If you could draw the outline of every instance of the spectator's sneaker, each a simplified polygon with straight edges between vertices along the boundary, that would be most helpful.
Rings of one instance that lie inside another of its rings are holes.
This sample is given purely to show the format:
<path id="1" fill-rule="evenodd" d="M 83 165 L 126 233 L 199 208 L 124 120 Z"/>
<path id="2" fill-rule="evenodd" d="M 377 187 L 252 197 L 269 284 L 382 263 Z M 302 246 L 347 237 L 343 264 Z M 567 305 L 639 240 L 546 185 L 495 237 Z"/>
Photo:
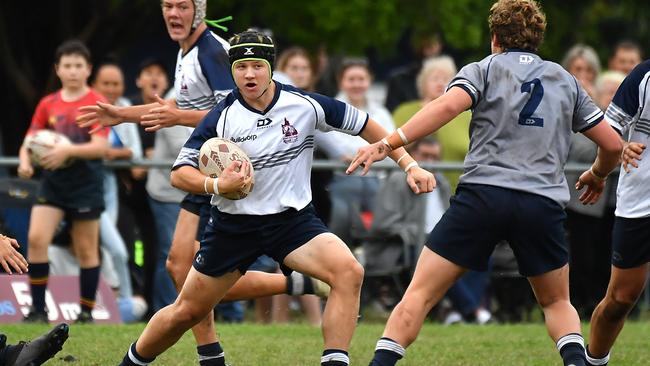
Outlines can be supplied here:
<path id="1" fill-rule="evenodd" d="M 41 323 L 45 324 L 49 323 L 48 314 L 45 312 L 36 311 L 32 306 L 29 311 L 28 315 L 23 318 L 23 322 L 28 323 Z"/>
<path id="2" fill-rule="evenodd" d="M 313 290 L 314 295 L 318 296 L 322 298 L 326 298 L 329 296 L 330 290 L 330 286 L 324 282 L 315 278 L 311 277 L 313 278 L 310 278 L 312 284 Z"/>
<path id="3" fill-rule="evenodd" d="M 94 320 L 90 311 L 81 311 L 78 316 L 75 322 L 77 324 L 90 324 L 94 323 Z"/>
<path id="4" fill-rule="evenodd" d="M 461 314 L 457 311 L 453 310 L 453 311 L 449 312 L 445 318 L 443 322 L 444 325 L 450 325 L 459 324 L 463 322 L 463 318 Z"/>
<path id="5" fill-rule="evenodd" d="M 69 328 L 67 324 L 61 323 L 45 334 L 29 342 L 22 342 L 16 346 L 17 353 L 14 353 L 15 360 L 10 361 L 7 366 L 37 366 L 42 364 L 51 358 L 62 349 L 63 345 L 68 338 Z"/>

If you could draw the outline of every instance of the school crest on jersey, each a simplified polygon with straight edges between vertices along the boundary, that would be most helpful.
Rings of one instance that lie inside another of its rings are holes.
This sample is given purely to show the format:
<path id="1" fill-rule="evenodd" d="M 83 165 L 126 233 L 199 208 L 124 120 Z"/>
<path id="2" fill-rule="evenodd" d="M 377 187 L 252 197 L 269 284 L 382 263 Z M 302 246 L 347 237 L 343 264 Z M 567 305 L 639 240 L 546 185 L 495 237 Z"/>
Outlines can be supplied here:
<path id="1" fill-rule="evenodd" d="M 283 141 L 286 143 L 292 143 L 297 141 L 298 137 L 298 132 L 295 127 L 291 125 L 289 121 L 285 118 L 284 117 L 284 122 L 282 125 Z"/>
<path id="2" fill-rule="evenodd" d="M 184 73 L 181 77 L 180 90 L 180 94 L 185 95 L 189 95 L 189 90 L 187 85 L 184 79 Z"/>

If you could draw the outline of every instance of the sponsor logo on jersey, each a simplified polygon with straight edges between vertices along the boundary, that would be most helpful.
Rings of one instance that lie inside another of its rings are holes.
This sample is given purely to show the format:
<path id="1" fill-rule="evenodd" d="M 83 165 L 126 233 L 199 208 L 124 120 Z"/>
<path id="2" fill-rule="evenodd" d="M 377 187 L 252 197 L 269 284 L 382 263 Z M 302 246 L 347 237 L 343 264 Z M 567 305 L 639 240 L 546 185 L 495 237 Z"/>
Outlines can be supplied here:
<path id="1" fill-rule="evenodd" d="M 252 141 L 256 140 L 258 136 L 254 134 L 252 135 L 233 137 L 231 137 L 230 140 L 235 143 L 239 143 L 247 141 Z"/>
<path id="2" fill-rule="evenodd" d="M 519 58 L 519 63 L 522 64 L 528 65 L 533 63 L 532 62 L 534 61 L 534 57 L 529 55 L 520 55 Z"/>
<path id="3" fill-rule="evenodd" d="M 284 117 L 284 122 L 282 125 L 283 141 L 286 143 L 292 143 L 298 140 L 298 132 L 295 127 L 291 125 L 289 121 L 285 118 Z"/>
<path id="4" fill-rule="evenodd" d="M 262 129 L 269 128 L 272 122 L 273 121 L 269 118 L 260 118 L 259 120 L 258 118 L 256 125 L 257 129 Z"/>

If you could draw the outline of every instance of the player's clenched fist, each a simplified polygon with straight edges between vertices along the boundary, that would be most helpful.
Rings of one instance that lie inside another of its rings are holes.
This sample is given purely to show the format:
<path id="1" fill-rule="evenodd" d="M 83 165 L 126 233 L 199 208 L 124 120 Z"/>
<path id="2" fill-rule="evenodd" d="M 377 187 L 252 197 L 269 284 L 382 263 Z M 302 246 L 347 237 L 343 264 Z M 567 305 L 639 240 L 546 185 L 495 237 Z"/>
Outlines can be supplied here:
<path id="1" fill-rule="evenodd" d="M 431 192 L 435 188 L 437 184 L 434 175 L 430 172 L 417 166 L 414 166 L 407 171 L 407 182 L 414 193 L 418 194 Z"/>
<path id="2" fill-rule="evenodd" d="M 227 193 L 240 191 L 242 190 L 251 183 L 252 178 L 250 165 L 245 161 L 234 161 L 220 174 L 218 183 L 219 193 Z"/>

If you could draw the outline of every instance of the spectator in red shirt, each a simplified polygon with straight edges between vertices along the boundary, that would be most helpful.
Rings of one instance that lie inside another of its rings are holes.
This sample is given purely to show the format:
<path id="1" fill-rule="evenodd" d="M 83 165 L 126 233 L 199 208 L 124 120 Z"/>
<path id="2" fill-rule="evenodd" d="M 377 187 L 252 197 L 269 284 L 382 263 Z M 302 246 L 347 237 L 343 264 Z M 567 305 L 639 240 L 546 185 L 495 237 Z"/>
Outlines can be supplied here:
<path id="1" fill-rule="evenodd" d="M 99 216 L 104 209 L 102 164 L 100 159 L 106 154 L 108 129 L 103 129 L 90 136 L 88 128 L 81 128 L 75 123 L 79 107 L 107 101 L 102 96 L 88 87 L 87 81 L 91 71 L 90 52 L 81 41 L 72 40 L 63 43 L 56 51 L 54 67 L 62 85 L 61 89 L 43 98 L 38 104 L 27 134 L 27 138 L 42 129 L 49 129 L 64 135 L 71 141 L 70 145 L 56 144 L 40 161 L 43 171 L 37 203 L 32 207 L 28 237 L 28 253 L 30 284 L 33 303 L 25 322 L 47 322 L 48 318 L 45 308 L 45 294 L 49 273 L 48 248 L 59 225 L 64 219 L 71 222 L 71 238 L 80 266 L 80 312 L 78 321 L 92 322 L 91 312 L 94 306 L 99 277 L 99 257 L 98 250 Z M 20 150 L 19 177 L 30 178 L 34 172 L 25 142 Z"/>

